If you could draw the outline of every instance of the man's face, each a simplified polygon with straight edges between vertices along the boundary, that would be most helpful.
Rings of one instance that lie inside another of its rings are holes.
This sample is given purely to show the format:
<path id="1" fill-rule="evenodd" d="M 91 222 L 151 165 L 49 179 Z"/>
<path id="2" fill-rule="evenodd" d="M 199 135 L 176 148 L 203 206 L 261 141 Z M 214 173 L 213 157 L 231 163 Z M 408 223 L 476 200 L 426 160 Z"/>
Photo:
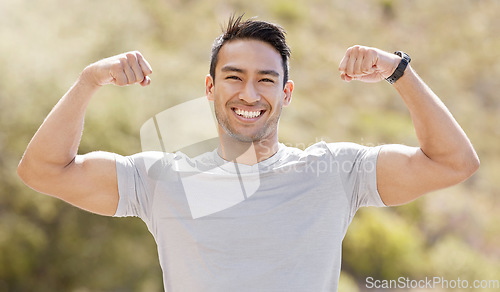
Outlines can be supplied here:
<path id="1" fill-rule="evenodd" d="M 218 53 L 218 60 L 215 70 L 215 83 L 211 76 L 207 76 L 206 85 L 206 92 L 209 99 L 214 101 L 215 112 L 219 125 L 228 135 L 242 142 L 255 142 L 267 139 L 277 138 L 277 127 L 282 108 L 290 103 L 294 82 L 288 81 L 283 89 L 283 69 L 281 56 L 271 45 L 257 40 L 235 40 L 224 44 Z"/>

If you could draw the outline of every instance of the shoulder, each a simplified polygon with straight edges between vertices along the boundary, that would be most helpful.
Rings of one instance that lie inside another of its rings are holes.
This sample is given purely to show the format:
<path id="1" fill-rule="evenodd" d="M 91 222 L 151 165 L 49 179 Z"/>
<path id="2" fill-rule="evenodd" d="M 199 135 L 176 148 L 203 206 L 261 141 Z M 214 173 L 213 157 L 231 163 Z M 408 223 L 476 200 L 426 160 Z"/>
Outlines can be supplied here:
<path id="1" fill-rule="evenodd" d="M 368 151 L 375 147 L 371 147 L 362 145 L 356 143 L 348 142 L 337 142 L 335 143 L 325 143 L 325 145 L 332 154 L 332 155 L 337 157 L 346 156 L 355 156 L 366 151 Z"/>
<path id="2" fill-rule="evenodd" d="M 308 146 L 306 149 L 302 150 L 298 148 L 284 144 L 281 145 L 285 149 L 285 153 L 299 155 L 312 155 L 323 154 L 329 152 L 335 156 L 348 154 L 366 151 L 373 149 L 378 149 L 382 146 L 367 146 L 351 142 L 342 142 L 328 143 L 324 141 L 320 141 L 316 143 Z"/>
<path id="3" fill-rule="evenodd" d="M 371 149 L 372 147 L 365 146 L 358 144 L 350 142 L 342 142 L 328 143 L 324 141 L 320 141 L 310 146 L 303 151 L 310 155 L 315 155 L 330 154 L 334 156 L 340 156 L 351 155 Z"/>
<path id="4" fill-rule="evenodd" d="M 312 155 L 323 154 L 328 152 L 332 152 L 334 154 L 351 151 L 357 151 L 365 149 L 369 147 L 354 143 L 348 142 L 344 142 L 328 143 L 324 141 L 319 141 L 319 142 L 312 144 L 308 146 L 303 150 L 299 148 L 295 147 L 290 144 L 281 144 L 282 150 L 283 148 L 284 153 L 288 154 L 297 155 Z"/>
<path id="5" fill-rule="evenodd" d="M 312 155 L 327 155 L 334 160 L 339 161 L 354 161 L 368 159 L 374 159 L 376 160 L 382 146 L 367 146 L 355 143 L 349 142 L 344 142 L 328 143 L 321 141 L 309 147 L 304 151 Z"/>
<path id="6" fill-rule="evenodd" d="M 156 163 L 161 161 L 165 163 L 165 162 L 174 160 L 174 153 L 168 153 L 157 151 L 145 151 L 147 152 L 142 152 L 134 154 L 127 156 L 116 156 L 117 163 L 130 166 L 135 165 L 137 166 L 147 164 L 151 164 Z"/>
<path id="7" fill-rule="evenodd" d="M 324 141 L 321 141 L 314 144 L 310 145 L 303 150 L 298 148 L 287 145 L 283 145 L 283 156 L 289 159 L 295 159 L 297 160 L 315 158 L 319 159 L 324 158 L 336 158 L 344 156 L 350 156 L 355 155 L 361 151 L 368 148 L 368 147 L 353 143 L 344 142 L 334 143 L 328 143 Z"/>
<path id="8" fill-rule="evenodd" d="M 146 151 L 127 156 L 117 157 L 117 166 L 121 165 L 125 167 L 133 167 L 139 171 L 143 170 L 148 171 L 152 168 L 165 170 L 166 169 L 172 169 L 176 171 L 194 171 L 199 168 L 214 167 L 215 162 L 213 158 L 214 154 L 213 152 L 207 152 L 195 157 L 190 157 L 182 152 L 177 152 L 173 153 L 157 151 Z"/>

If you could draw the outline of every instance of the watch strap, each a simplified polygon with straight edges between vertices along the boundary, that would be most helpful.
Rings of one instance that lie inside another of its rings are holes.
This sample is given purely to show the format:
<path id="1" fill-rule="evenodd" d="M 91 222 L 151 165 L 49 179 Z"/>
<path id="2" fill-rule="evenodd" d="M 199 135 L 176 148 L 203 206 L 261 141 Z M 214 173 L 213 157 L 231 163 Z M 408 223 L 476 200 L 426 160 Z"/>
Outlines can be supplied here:
<path id="1" fill-rule="evenodd" d="M 405 53 L 401 51 L 397 51 L 394 53 L 402 58 L 400 62 L 395 70 L 392 75 L 385 79 L 391 84 L 394 84 L 399 78 L 403 76 L 404 72 L 411 60 L 411 58 Z"/>

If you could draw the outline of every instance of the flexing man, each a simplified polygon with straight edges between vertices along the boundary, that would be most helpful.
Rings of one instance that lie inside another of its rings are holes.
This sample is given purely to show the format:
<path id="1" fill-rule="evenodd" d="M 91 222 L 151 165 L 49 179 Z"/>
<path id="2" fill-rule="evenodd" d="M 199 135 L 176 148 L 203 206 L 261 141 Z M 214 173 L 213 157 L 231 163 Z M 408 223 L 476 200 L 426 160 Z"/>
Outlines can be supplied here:
<path id="1" fill-rule="evenodd" d="M 391 206 L 407 203 L 428 192 L 456 184 L 470 177 L 479 167 L 478 157 L 464 132 L 441 101 L 420 79 L 409 64 L 409 57 L 403 53 L 393 54 L 375 48 L 356 46 L 349 48 L 339 66 L 340 76 L 345 81 L 377 82 L 386 79 L 393 85 L 409 109 L 420 147 L 393 145 L 366 147 L 351 143 L 318 143 L 304 150 L 284 146 L 278 142 L 278 123 L 282 107 L 290 105 L 294 84 L 288 77 L 288 61 L 290 54 L 283 29 L 276 25 L 256 20 L 242 21 L 241 17 L 231 19 L 224 34 L 217 38 L 212 49 L 210 72 L 205 81 L 207 98 L 213 102 L 218 123 L 219 148 L 191 159 L 181 152 L 174 153 L 146 152 L 126 157 L 111 153 L 99 152 L 77 155 L 86 107 L 96 91 L 105 84 L 125 85 L 138 83 L 146 87 L 150 82 L 151 67 L 139 52 L 130 52 L 99 61 L 85 68 L 76 82 L 52 110 L 30 142 L 18 168 L 19 176 L 33 189 L 56 197 L 85 210 L 103 215 L 138 216 L 145 221 L 157 243 L 166 291 L 336 291 L 340 272 L 342 239 L 357 209 L 363 206 Z"/>

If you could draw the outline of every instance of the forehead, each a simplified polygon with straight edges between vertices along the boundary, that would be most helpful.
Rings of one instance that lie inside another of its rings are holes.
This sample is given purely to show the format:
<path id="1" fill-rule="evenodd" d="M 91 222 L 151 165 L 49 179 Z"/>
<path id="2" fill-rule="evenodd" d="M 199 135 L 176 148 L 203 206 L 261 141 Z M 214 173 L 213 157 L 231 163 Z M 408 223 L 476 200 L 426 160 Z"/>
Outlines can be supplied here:
<path id="1" fill-rule="evenodd" d="M 218 71 L 225 66 L 230 66 L 242 69 L 248 71 L 274 70 L 283 75 L 282 58 L 278 51 L 271 45 L 262 41 L 245 39 L 241 40 L 235 40 L 224 44 L 219 51 L 216 71 Z"/>

